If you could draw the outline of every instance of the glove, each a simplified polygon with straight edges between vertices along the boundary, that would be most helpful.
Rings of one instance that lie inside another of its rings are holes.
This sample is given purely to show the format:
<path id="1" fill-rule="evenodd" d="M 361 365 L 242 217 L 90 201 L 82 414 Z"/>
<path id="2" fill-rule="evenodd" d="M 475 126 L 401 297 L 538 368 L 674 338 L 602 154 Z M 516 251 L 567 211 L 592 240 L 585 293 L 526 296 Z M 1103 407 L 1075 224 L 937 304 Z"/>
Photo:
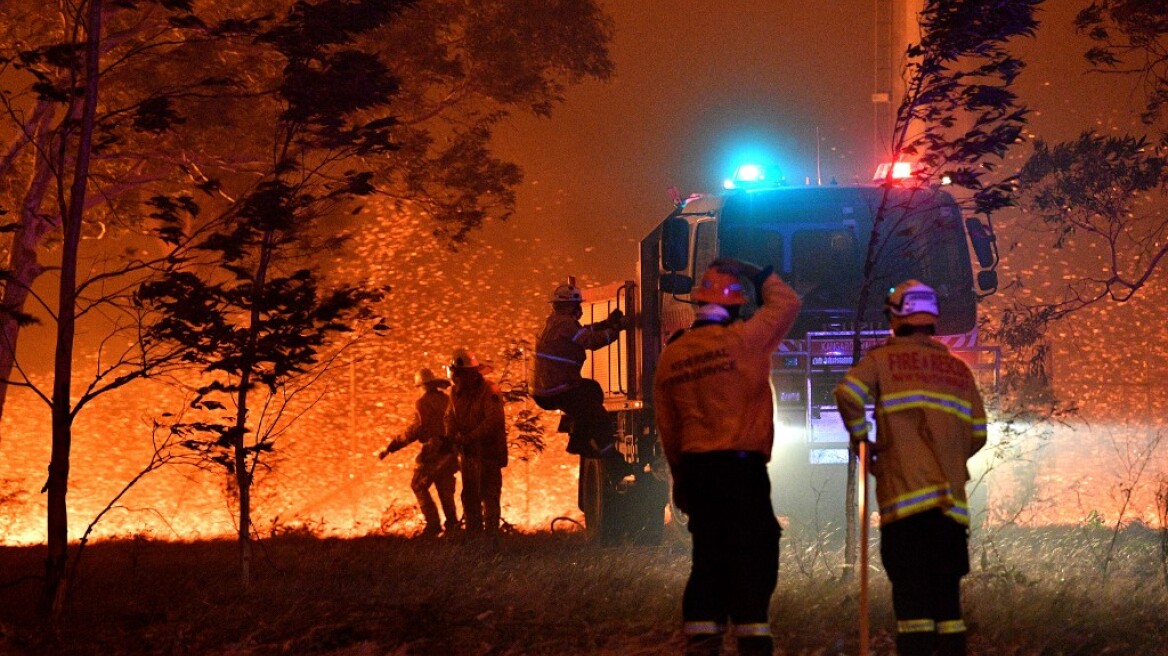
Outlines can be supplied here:
<path id="1" fill-rule="evenodd" d="M 756 299 L 756 304 L 760 306 L 763 305 L 763 292 L 762 288 L 765 281 L 773 272 L 773 267 L 769 265 L 760 270 L 756 268 L 756 272 L 752 275 L 751 280 L 755 291 Z"/>
<path id="2" fill-rule="evenodd" d="M 388 455 L 404 448 L 404 445 L 396 441 L 392 441 L 377 453 L 379 459 L 384 459 Z"/>
<path id="3" fill-rule="evenodd" d="M 610 313 L 606 320 L 607 327 L 619 330 L 623 328 L 624 319 L 624 315 L 622 311 L 618 309 L 614 309 Z"/>

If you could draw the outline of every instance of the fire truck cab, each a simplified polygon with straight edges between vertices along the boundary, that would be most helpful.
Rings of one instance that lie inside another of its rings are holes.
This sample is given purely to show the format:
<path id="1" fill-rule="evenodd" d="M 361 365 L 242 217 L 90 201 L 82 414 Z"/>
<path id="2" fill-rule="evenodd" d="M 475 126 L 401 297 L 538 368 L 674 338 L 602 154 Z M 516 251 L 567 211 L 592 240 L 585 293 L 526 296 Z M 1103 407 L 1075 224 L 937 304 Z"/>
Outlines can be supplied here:
<path id="1" fill-rule="evenodd" d="M 766 183 L 760 169 L 729 180 L 723 193 L 687 197 L 641 241 L 637 278 L 609 288 L 586 291 L 587 310 L 600 320 L 615 306 L 633 316 L 637 327 L 607 349 L 591 354 L 584 373 L 605 387 L 610 410 L 617 413 L 624 466 L 585 459 L 581 467 L 580 504 L 591 532 L 608 540 L 657 540 L 668 504 L 668 473 L 653 424 L 652 382 L 658 355 L 669 337 L 692 323 L 694 306 L 689 291 L 711 261 L 723 255 L 771 267 L 802 297 L 802 309 L 793 328 L 772 357 L 775 440 L 770 466 L 775 511 L 789 523 L 812 525 L 818 529 L 843 523 L 848 439 L 831 392 L 852 363 L 854 339 L 858 332 L 862 351 L 883 342 L 889 328 L 881 310 L 888 288 L 913 277 L 937 289 L 941 309 L 937 337 L 996 385 L 998 351 L 977 342 L 977 300 L 996 289 L 996 254 L 991 231 L 975 218 L 963 219 L 956 200 L 940 186 L 898 182 L 884 174 L 878 184 L 791 187 Z M 876 238 L 870 270 L 864 273 L 874 226 Z M 868 292 L 863 308 L 859 304 L 866 281 Z M 743 314 L 749 318 L 755 308 L 748 305 Z"/>

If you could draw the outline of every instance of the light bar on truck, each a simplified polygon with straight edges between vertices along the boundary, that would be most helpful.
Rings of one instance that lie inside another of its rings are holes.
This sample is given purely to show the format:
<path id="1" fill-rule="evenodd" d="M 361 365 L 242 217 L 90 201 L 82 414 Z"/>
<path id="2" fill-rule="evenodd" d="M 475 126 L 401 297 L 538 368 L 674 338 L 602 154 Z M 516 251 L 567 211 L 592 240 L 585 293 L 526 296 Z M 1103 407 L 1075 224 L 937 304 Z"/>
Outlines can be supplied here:
<path id="1" fill-rule="evenodd" d="M 873 177 L 873 182 L 880 182 L 890 178 L 893 180 L 903 180 L 912 178 L 917 168 L 914 162 L 899 161 L 895 162 L 887 162 L 879 164 Z"/>
<path id="2" fill-rule="evenodd" d="M 738 167 L 731 178 L 726 179 L 723 184 L 724 188 L 729 190 L 736 189 L 748 189 L 769 186 L 777 186 L 782 184 L 782 178 L 777 168 L 753 163 L 747 163 Z"/>

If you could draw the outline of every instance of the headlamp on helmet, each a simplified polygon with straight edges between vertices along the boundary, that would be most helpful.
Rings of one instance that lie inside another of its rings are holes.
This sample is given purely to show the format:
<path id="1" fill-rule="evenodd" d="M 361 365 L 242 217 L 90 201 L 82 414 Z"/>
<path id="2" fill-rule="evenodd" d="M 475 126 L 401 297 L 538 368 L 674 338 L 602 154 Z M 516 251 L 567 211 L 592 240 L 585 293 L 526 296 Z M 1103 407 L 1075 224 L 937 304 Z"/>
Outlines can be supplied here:
<path id="1" fill-rule="evenodd" d="M 699 286 L 691 294 L 693 301 L 729 306 L 746 304 L 747 300 L 742 283 L 736 275 L 722 272 L 711 266 L 704 274 Z"/>
<path id="2" fill-rule="evenodd" d="M 914 322 L 921 322 L 934 323 L 939 314 L 937 293 L 930 287 L 919 281 L 910 279 L 891 289 L 885 303 L 885 309 L 891 319 L 906 319 L 913 316 Z"/>

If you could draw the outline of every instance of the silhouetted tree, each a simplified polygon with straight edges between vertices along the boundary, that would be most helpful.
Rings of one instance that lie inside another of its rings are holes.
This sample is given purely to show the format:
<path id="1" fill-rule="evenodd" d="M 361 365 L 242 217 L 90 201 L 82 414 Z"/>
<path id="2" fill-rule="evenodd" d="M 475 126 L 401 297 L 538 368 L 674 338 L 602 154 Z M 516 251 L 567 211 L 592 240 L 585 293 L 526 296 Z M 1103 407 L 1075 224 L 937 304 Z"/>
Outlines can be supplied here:
<path id="1" fill-rule="evenodd" d="M 1152 125 L 1162 121 L 1168 101 L 1168 5 L 1154 0 L 1095 0 L 1078 13 L 1075 22 L 1076 28 L 1097 43 L 1084 54 L 1096 71 L 1134 77 L 1143 92 L 1145 102 L 1141 117 L 1145 124 Z"/>
<path id="2" fill-rule="evenodd" d="M 1037 139 L 1034 150 L 1020 172 L 1026 192 L 1025 207 L 1037 223 L 1031 227 L 1046 231 L 1049 245 L 1059 250 L 1073 242 L 1082 270 L 1066 272 L 1071 280 L 1058 298 L 1010 308 L 1021 328 L 1042 335 L 1048 323 L 1104 301 L 1123 303 L 1133 298 L 1159 271 L 1168 253 L 1163 237 L 1168 231 L 1168 212 L 1161 195 L 1168 187 L 1168 123 L 1164 122 L 1168 98 L 1168 4 L 1143 0 L 1099 0 L 1089 3 L 1075 18 L 1076 28 L 1097 43 L 1084 54 L 1094 73 L 1130 78 L 1144 99 L 1140 117 L 1149 134 L 1101 135 L 1090 129 L 1074 140 L 1053 144 Z"/>
<path id="3" fill-rule="evenodd" d="M 47 492 L 47 548 L 44 603 L 55 619 L 59 615 L 65 599 L 68 538 L 66 495 L 68 488 L 73 421 L 82 408 L 100 394 L 119 387 L 175 361 L 179 352 L 154 344 L 129 342 L 111 362 L 99 360 L 98 370 L 86 389 L 75 398 L 73 394 L 75 339 L 79 318 L 98 311 L 110 311 L 113 336 L 129 326 L 122 319 L 136 319 L 135 313 L 126 307 L 124 290 L 149 269 L 149 263 L 131 257 L 87 278 L 79 274 L 80 249 L 84 220 L 92 198 L 90 184 L 100 170 L 92 165 L 104 147 L 116 139 L 100 113 L 104 89 L 100 59 L 107 50 L 104 21 L 110 13 L 101 0 L 90 0 L 63 13 L 63 41 L 22 51 L 18 59 L 2 60 L 31 77 L 32 130 L 18 133 L 2 165 L 6 175 L 21 157 L 31 160 L 32 177 L 24 192 L 20 221 L 12 229 L 11 260 L 16 266 L 4 272 L 5 298 L 0 316 L 0 340 L 7 354 L 0 365 L 6 378 L 13 365 L 14 328 L 31 320 L 20 305 L 30 292 L 27 274 L 35 277 L 44 269 L 36 262 L 35 242 L 54 230 L 61 231 L 59 277 L 55 307 L 46 303 L 46 310 L 54 315 L 56 332 L 51 393 L 42 391 L 25 376 L 23 382 L 51 407 L 52 431 L 49 471 L 43 492 Z M 190 9 L 189 4 L 179 0 L 151 6 L 168 15 L 183 15 Z M 21 115 L 9 94 L 4 95 L 9 116 Z M 118 343 L 112 336 L 101 348 Z"/>
<path id="4" fill-rule="evenodd" d="M 192 434 L 183 444 L 224 467 L 234 479 L 237 502 L 242 584 L 250 584 L 251 487 L 263 454 L 274 449 L 274 424 L 256 401 L 257 390 L 266 390 L 269 398 L 287 391 L 290 382 L 316 367 L 330 335 L 352 331 L 352 319 L 370 316 L 370 306 L 382 293 L 344 284 L 323 290 L 323 275 L 311 266 L 311 253 L 335 247 L 335 240 L 320 223 L 351 200 L 374 193 L 373 175 L 352 165 L 361 158 L 381 156 L 398 147 L 389 136 L 397 120 L 388 112 L 399 83 L 375 55 L 354 48 L 356 39 L 398 18 L 405 4 L 382 0 L 297 5 L 287 16 L 256 36 L 285 59 L 278 97 L 284 107 L 272 131 L 273 172 L 248 192 L 195 243 L 189 257 L 176 261 L 159 280 L 148 282 L 138 290 L 136 301 L 161 317 L 147 330 L 147 337 L 180 344 L 209 381 L 199 385 L 193 407 L 210 412 L 208 419 L 174 427 Z M 184 215 L 196 209 L 189 197 L 160 198 L 153 200 L 165 225 L 161 235 L 167 240 L 183 240 Z"/>
<path id="5" fill-rule="evenodd" d="M 276 16 L 293 8 L 292 0 L 257 0 L 201 3 L 196 13 L 185 1 L 139 0 L 106 4 L 104 11 L 112 38 L 102 42 L 99 66 L 103 89 L 95 113 L 90 185 L 97 190 L 87 196 L 85 219 L 91 233 L 111 238 L 142 230 L 140 200 L 183 192 L 200 198 L 203 216 L 223 214 L 271 171 L 270 128 L 283 110 L 278 97 L 283 84 L 300 85 L 307 96 L 317 76 L 344 73 L 358 77 L 362 72 L 337 59 L 330 69 L 306 67 L 297 81 L 284 76 L 284 57 L 273 50 L 274 42 L 253 39 Z M 490 217 L 506 218 L 512 209 L 521 171 L 491 153 L 492 128 L 515 110 L 548 115 L 569 86 L 588 78 L 607 79 L 613 72 L 607 49 L 613 25 L 594 0 L 434 0 L 397 2 L 402 17 L 363 34 L 353 48 L 371 55 L 396 78 L 395 150 L 349 163 L 370 173 L 380 203 L 425 214 L 437 236 L 456 246 Z M 7 86 L 0 94 L 0 135 L 0 205 L 20 213 L 0 236 L 11 235 L 0 244 L 8 260 L 0 280 L 0 414 L 9 382 L 23 383 L 25 377 L 13 374 L 20 326 L 45 314 L 25 308 L 32 285 L 45 270 L 42 251 L 57 247 L 61 222 L 52 145 L 67 139 L 76 121 L 66 110 L 76 98 L 80 69 L 70 24 L 61 24 L 55 8 L 33 0 L 13 0 L 0 5 L 0 68 Z"/>
<path id="6" fill-rule="evenodd" d="M 1038 25 L 1034 13 L 1041 0 L 927 0 L 920 14 L 921 41 L 909 47 L 904 74 L 906 92 L 896 112 L 890 144 L 890 162 L 911 161 L 915 170 L 907 194 L 897 192 L 891 168 L 883 182 L 884 190 L 868 240 L 853 343 L 853 361 L 861 356 L 861 327 L 877 275 L 886 261 L 913 255 L 894 251 L 907 241 L 892 236 L 918 232 L 917 240 L 928 239 L 928 227 L 914 227 L 917 204 L 927 203 L 931 188 L 945 179 L 952 187 L 969 193 L 965 203 L 975 214 L 987 216 L 1014 203 L 1016 180 L 1011 176 L 995 176 L 996 164 L 1021 137 L 1027 114 L 1011 88 L 1024 63 L 1008 51 L 1008 44 L 1017 37 L 1033 36 Z M 856 559 L 856 460 L 851 458 L 848 469 L 846 560 L 850 566 Z"/>
<path id="7" fill-rule="evenodd" d="M 458 244 L 490 216 L 507 217 L 521 176 L 515 166 L 492 156 L 489 146 L 492 126 L 514 109 L 547 114 L 569 84 L 612 73 L 606 47 L 612 27 L 593 1 L 324 1 L 315 4 L 287 0 L 200 4 L 197 13 L 188 0 L 84 2 L 61 15 L 55 7 L 18 0 L 0 6 L 6 38 L 0 47 L 0 71 L 9 83 L 0 95 L 1 117 L 11 129 L 0 157 L 1 204 L 21 210 L 4 231 L 7 256 L 0 313 L 0 412 L 9 384 L 29 385 L 29 378 L 16 361 L 19 326 L 47 315 L 57 322 L 58 343 L 52 395 L 54 435 L 50 479 L 46 598 L 58 609 L 63 599 L 67 537 L 65 494 L 68 488 L 69 426 L 89 395 L 70 407 L 77 302 L 92 310 L 84 297 L 87 285 L 118 288 L 120 299 L 142 280 L 137 274 L 162 266 L 169 282 L 208 271 L 200 259 L 246 224 L 263 236 L 238 248 L 258 248 L 259 259 L 226 271 L 240 281 L 252 276 L 250 302 L 260 305 L 266 294 L 283 293 L 320 304 L 303 319 L 323 334 L 348 327 L 327 318 L 334 311 L 339 318 L 375 296 L 378 289 L 362 292 L 341 285 L 325 292 L 310 267 L 290 268 L 280 255 L 329 252 L 329 241 L 303 241 L 299 234 L 285 243 L 282 229 L 271 222 L 292 218 L 318 226 L 328 215 L 337 230 L 350 199 L 373 194 L 426 213 L 437 235 Z M 76 280 L 82 233 L 119 235 L 147 230 L 140 215 L 162 222 L 153 258 L 118 265 L 132 279 L 115 282 L 115 272 L 100 268 L 90 283 Z M 58 308 L 26 308 L 33 283 L 47 269 L 39 260 L 46 248 L 61 248 L 62 265 Z M 142 361 L 117 374 L 101 371 L 92 390 L 109 389 L 150 373 Z M 166 349 L 178 344 L 160 327 L 148 329 L 138 347 Z M 401 103 L 394 113 L 362 114 L 384 106 L 392 95 Z M 136 320 L 149 305 L 144 297 L 139 306 L 118 306 Z M 201 251 L 184 252 L 194 238 Z"/>

